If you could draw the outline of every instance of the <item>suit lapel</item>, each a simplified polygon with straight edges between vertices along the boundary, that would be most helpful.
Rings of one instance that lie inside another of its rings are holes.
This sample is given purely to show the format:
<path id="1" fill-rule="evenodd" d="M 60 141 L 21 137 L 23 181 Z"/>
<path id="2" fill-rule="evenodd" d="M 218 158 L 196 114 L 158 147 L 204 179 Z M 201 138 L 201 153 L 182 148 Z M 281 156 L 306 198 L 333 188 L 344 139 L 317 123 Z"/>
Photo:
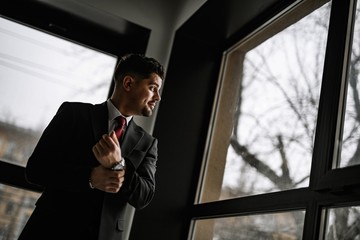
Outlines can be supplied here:
<path id="1" fill-rule="evenodd" d="M 135 147 L 140 140 L 143 136 L 143 132 L 139 131 L 138 132 L 137 126 L 132 120 L 129 124 L 125 133 L 125 135 L 121 145 L 121 150 L 124 157 L 127 157 Z"/>

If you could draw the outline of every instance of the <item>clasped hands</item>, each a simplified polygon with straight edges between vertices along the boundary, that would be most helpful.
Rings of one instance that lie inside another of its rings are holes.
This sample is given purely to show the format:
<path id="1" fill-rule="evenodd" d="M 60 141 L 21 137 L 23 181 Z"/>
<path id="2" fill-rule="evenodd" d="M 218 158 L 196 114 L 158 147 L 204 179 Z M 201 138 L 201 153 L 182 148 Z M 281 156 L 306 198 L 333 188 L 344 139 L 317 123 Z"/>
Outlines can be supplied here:
<path id="1" fill-rule="evenodd" d="M 113 193 L 117 193 L 120 189 L 124 180 L 125 170 L 115 171 L 109 170 L 113 165 L 121 161 L 121 150 L 120 145 L 114 131 L 109 134 L 104 134 L 100 140 L 93 146 L 92 150 L 94 154 L 100 165 L 96 167 L 92 170 L 90 178 L 93 186 L 98 189 L 107 192 Z"/>

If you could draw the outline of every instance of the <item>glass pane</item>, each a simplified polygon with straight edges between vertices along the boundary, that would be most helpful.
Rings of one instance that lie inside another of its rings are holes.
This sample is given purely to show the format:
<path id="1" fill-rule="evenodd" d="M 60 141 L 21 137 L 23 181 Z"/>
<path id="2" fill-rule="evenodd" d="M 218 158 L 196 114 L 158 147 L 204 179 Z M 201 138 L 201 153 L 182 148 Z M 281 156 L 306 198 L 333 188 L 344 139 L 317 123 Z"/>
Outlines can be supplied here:
<path id="1" fill-rule="evenodd" d="M 41 133 L 54 115 L 60 104 L 64 101 L 84 101 L 94 103 L 98 103 L 106 100 L 117 58 L 63 39 L 50 35 L 0 17 L 0 159 L 6 161 L 24 166 L 36 143 Z"/>
<path id="2" fill-rule="evenodd" d="M 305 211 L 295 211 L 293 212 L 289 212 L 269 214 L 222 218 L 199 220 L 195 221 L 195 231 L 192 239 L 196 240 L 200 239 L 203 240 L 223 240 L 232 239 L 241 240 L 278 239 L 301 240 L 302 236 L 304 221 Z"/>
<path id="3" fill-rule="evenodd" d="M 358 0 L 356 10 L 356 18 L 354 28 L 353 41 L 351 55 L 351 59 L 349 63 L 347 99 L 342 140 L 342 146 L 341 157 L 338 166 L 343 167 L 355 165 L 360 164 L 360 94 L 360 88 L 359 84 L 360 78 L 360 2 Z"/>
<path id="4" fill-rule="evenodd" d="M 328 240 L 360 240 L 360 207 L 356 207 L 332 208 L 327 210 L 326 226 L 325 231 L 325 235 L 323 239 Z"/>
<path id="5" fill-rule="evenodd" d="M 39 198 L 40 194 L 15 188 L 5 185 L 0 184 L 0 239 L 12 240 L 16 240 L 21 232 L 32 212 L 35 205 L 36 200 Z"/>
<path id="6" fill-rule="evenodd" d="M 235 115 L 235 124 L 228 149 L 220 199 L 224 199 L 297 188 L 308 186 L 319 99 L 330 12 L 330 3 L 328 3 L 250 51 L 246 53 L 243 66 L 244 69 L 241 76 L 233 76 L 242 79 L 239 94 L 240 98 Z"/>

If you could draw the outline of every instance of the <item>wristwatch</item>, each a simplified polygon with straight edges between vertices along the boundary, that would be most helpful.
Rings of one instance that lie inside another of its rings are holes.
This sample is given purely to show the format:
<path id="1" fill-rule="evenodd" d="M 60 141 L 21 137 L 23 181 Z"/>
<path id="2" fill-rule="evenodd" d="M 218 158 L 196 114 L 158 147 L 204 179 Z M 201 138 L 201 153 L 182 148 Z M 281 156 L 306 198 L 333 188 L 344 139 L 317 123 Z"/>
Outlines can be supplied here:
<path id="1" fill-rule="evenodd" d="M 116 171 L 122 170 L 125 169 L 125 159 L 122 157 L 120 162 L 115 163 L 111 168 L 111 170 Z"/>

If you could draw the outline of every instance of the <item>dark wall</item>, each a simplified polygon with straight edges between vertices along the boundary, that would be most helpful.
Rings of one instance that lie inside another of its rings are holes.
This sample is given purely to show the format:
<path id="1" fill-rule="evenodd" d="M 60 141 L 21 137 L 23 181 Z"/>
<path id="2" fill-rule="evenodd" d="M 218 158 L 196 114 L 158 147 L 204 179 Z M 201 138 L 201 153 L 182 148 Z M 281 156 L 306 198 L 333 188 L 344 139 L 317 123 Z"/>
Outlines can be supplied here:
<path id="1" fill-rule="evenodd" d="M 241 1 L 235 0 L 231 1 L 209 0 L 177 31 L 174 42 L 158 114 L 153 135 L 159 139 L 159 156 L 157 176 L 157 187 L 155 197 L 151 204 L 143 210 L 136 212 L 130 237 L 131 240 L 147 239 L 152 240 L 174 240 L 187 239 L 192 214 L 191 210 L 194 203 L 201 165 L 203 158 L 210 118 L 222 59 L 223 51 L 261 24 L 265 22 L 292 1 L 273 1 L 253 0 Z"/>
<path id="2" fill-rule="evenodd" d="M 179 44 L 173 49 L 173 53 L 182 58 L 171 58 L 169 72 L 164 88 L 163 94 L 154 134 L 159 140 L 159 156 L 156 194 L 151 206 L 137 213 L 134 222 L 135 229 L 131 234 L 131 239 L 144 239 L 143 227 L 147 224 L 151 229 L 145 228 L 149 239 L 186 239 L 190 213 L 189 210 L 193 202 L 197 179 L 196 173 L 200 167 L 206 138 L 207 128 L 209 123 L 213 98 L 221 56 L 217 51 L 209 51 L 208 45 L 199 43 L 193 44 L 198 40 L 187 36 L 183 36 L 174 42 Z M 172 68 L 182 66 L 181 70 Z M 138 225 L 141 230 L 136 231 Z M 196 69 L 192 70 L 196 65 Z"/>

